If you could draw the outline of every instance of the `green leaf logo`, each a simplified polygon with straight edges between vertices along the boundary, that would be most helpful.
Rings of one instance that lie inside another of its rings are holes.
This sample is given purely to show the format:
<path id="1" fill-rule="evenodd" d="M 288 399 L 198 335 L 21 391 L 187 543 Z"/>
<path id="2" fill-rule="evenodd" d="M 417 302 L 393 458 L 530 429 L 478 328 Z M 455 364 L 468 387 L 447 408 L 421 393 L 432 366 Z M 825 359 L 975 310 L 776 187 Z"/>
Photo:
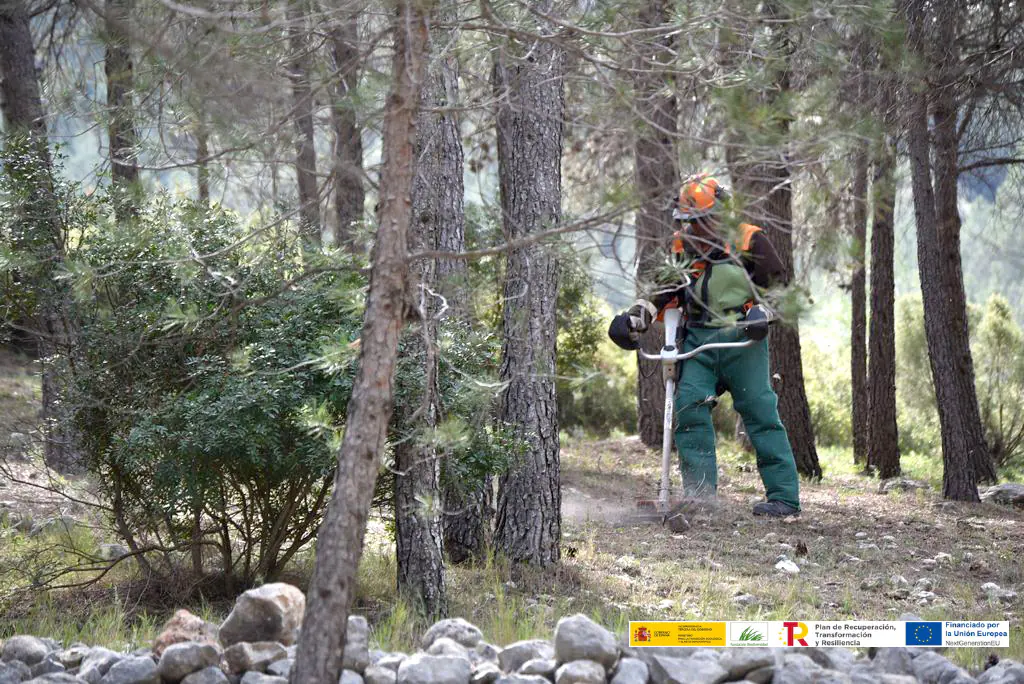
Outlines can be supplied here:
<path id="1" fill-rule="evenodd" d="M 742 641 L 754 642 L 759 641 L 764 641 L 765 637 L 761 632 L 757 631 L 751 627 L 746 627 L 740 635 L 739 640 Z"/>

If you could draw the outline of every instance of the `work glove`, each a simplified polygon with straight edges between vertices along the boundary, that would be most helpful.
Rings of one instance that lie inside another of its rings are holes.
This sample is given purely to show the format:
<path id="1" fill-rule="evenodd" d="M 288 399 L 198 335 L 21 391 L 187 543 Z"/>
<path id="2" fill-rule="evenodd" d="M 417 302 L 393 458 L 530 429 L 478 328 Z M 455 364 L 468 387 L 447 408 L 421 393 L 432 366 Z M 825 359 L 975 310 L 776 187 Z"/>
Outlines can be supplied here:
<path id="1" fill-rule="evenodd" d="M 744 319 L 741 324 L 747 337 L 756 341 L 760 341 L 767 337 L 769 330 L 769 326 L 774 318 L 773 312 L 766 306 L 759 304 L 750 308 L 747 312 Z"/>
<path id="2" fill-rule="evenodd" d="M 646 332 L 657 313 L 656 307 L 650 302 L 643 300 L 638 300 L 634 305 L 627 310 L 628 322 L 630 332 L 639 335 Z"/>

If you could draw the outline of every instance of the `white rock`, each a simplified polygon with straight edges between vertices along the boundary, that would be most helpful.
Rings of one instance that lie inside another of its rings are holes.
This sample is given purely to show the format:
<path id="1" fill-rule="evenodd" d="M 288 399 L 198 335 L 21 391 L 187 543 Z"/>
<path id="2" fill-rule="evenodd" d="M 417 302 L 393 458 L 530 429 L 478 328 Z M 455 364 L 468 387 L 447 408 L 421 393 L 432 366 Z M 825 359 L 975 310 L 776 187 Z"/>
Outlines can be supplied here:
<path id="1" fill-rule="evenodd" d="M 403 660 L 397 672 L 397 684 L 468 684 L 471 673 L 471 667 L 468 659 L 454 656 L 431 656 L 424 653 L 417 653 Z"/>
<path id="2" fill-rule="evenodd" d="M 503 672 L 515 672 L 529 660 L 537 658 L 555 658 L 555 649 L 550 642 L 543 640 L 524 640 L 508 645 L 498 653 L 498 663 Z"/>
<path id="3" fill-rule="evenodd" d="M 221 655 L 218 649 L 211 645 L 185 642 L 171 645 L 165 649 L 158 664 L 158 671 L 163 680 L 173 683 L 181 681 L 188 675 L 219 663 Z"/>
<path id="4" fill-rule="evenodd" d="M 438 621 L 425 633 L 421 641 L 421 648 L 426 652 L 437 638 L 446 637 L 468 648 L 474 648 L 483 638 L 481 630 L 471 623 L 461 618 L 452 618 Z"/>
<path id="5" fill-rule="evenodd" d="M 639 659 L 627 657 L 622 657 L 619 662 L 610 681 L 610 684 L 646 684 L 649 676 L 649 669 L 646 663 Z"/>
<path id="6" fill-rule="evenodd" d="M 556 626 L 554 638 L 555 657 L 559 663 L 567 663 L 573 661 L 591 660 L 600 663 L 606 670 L 610 670 L 618 659 L 620 650 L 615 636 L 605 628 L 597 624 L 582 613 L 560 619 Z"/>
<path id="7" fill-rule="evenodd" d="M 779 560 L 775 565 L 775 569 L 787 574 L 797 574 L 800 572 L 800 568 L 792 561 L 788 559 Z"/>
<path id="8" fill-rule="evenodd" d="M 269 665 L 276 661 L 286 659 L 287 654 L 284 646 L 276 642 L 239 642 L 228 647 L 223 654 L 223 659 L 228 673 L 241 674 L 247 671 L 253 671 L 266 672 Z"/>
<path id="9" fill-rule="evenodd" d="M 369 626 L 364 616 L 349 616 L 347 623 L 343 668 L 359 673 L 363 672 L 370 663 L 369 650 Z"/>
<path id="10" fill-rule="evenodd" d="M 17 660 L 31 666 L 43 661 L 50 650 L 42 640 L 36 637 L 27 635 L 15 635 L 3 642 L 3 648 L 0 652 L 0 660 L 5 661 Z"/>
<path id="11" fill-rule="evenodd" d="M 591 660 L 575 660 L 566 663 L 557 669 L 555 676 L 555 684 L 605 684 L 606 669 L 602 664 Z"/>
<path id="12" fill-rule="evenodd" d="M 240 642 L 276 641 L 286 646 L 294 643 L 303 618 L 305 607 L 305 596 L 297 587 L 284 583 L 271 583 L 247 591 L 239 596 L 231 612 L 219 629 L 219 638 L 224 647 Z"/>

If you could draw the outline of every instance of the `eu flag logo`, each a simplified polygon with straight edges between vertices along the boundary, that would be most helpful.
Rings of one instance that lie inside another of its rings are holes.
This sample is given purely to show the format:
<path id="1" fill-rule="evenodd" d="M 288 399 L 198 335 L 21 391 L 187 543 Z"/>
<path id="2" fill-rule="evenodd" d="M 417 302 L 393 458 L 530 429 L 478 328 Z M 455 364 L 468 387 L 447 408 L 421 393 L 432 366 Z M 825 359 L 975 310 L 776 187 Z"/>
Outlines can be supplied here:
<path id="1" fill-rule="evenodd" d="M 942 642 L 942 623 L 938 621 L 932 622 L 906 622 L 906 644 L 909 646 L 941 646 Z"/>

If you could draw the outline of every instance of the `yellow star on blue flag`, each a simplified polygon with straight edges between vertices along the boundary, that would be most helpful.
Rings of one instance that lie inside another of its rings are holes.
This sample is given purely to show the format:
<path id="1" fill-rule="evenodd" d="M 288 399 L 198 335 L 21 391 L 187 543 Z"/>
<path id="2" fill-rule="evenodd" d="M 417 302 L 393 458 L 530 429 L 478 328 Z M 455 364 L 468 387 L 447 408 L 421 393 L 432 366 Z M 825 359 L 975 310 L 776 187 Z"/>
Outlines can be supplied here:
<path id="1" fill-rule="evenodd" d="M 941 646 L 942 642 L 942 623 L 938 621 L 931 622 L 906 622 L 906 646 Z"/>

